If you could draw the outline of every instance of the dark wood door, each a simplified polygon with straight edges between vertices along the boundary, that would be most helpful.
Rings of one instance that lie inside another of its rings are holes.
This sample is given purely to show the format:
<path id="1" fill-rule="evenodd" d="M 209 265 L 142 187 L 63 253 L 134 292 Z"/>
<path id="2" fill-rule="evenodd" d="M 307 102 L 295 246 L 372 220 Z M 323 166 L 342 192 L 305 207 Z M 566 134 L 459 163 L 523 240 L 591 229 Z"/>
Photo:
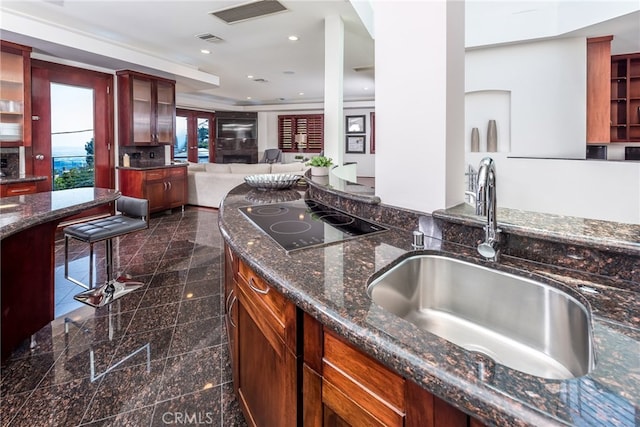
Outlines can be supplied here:
<path id="1" fill-rule="evenodd" d="M 188 162 L 198 163 L 205 162 L 215 163 L 214 130 L 214 113 L 201 111 L 182 109 L 176 109 L 176 117 L 186 123 L 186 135 L 177 135 L 176 142 L 174 149 L 174 159 L 184 159 L 184 152 L 186 152 Z M 204 158 L 208 152 L 208 159 Z M 186 136 L 186 141 L 183 140 Z"/>
<path id="2" fill-rule="evenodd" d="M 94 111 L 94 171 L 95 187 L 115 189 L 115 168 L 113 150 L 113 75 L 37 60 L 32 60 L 32 114 L 34 119 L 32 123 L 33 139 L 33 146 L 26 149 L 27 170 L 31 170 L 34 175 L 48 176 L 47 180 L 42 182 L 39 191 L 51 191 L 52 187 L 51 118 L 51 84 L 55 83 L 91 89 L 93 93 Z"/>

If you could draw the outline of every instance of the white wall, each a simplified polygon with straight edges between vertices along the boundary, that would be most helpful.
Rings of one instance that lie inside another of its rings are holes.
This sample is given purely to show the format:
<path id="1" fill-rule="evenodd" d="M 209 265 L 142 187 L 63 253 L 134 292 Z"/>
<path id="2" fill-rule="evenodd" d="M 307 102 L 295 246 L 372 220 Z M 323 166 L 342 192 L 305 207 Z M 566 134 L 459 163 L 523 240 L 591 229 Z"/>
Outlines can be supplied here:
<path id="1" fill-rule="evenodd" d="M 464 42 L 459 23 L 464 21 L 464 2 L 426 1 L 377 1 L 373 3 L 375 16 L 376 118 L 376 192 L 386 204 L 427 212 L 451 206 L 463 200 L 464 186 Z"/>
<path id="2" fill-rule="evenodd" d="M 586 150 L 586 38 L 569 38 L 557 40 L 527 43 L 468 51 L 465 56 L 465 90 L 468 94 L 506 91 L 510 93 L 510 112 L 506 117 L 500 108 L 496 110 L 499 129 L 498 135 L 500 151 L 509 152 L 513 156 L 576 158 L 585 159 Z M 465 137 L 468 142 L 472 127 L 486 126 L 487 117 L 494 113 L 490 108 L 495 108 L 484 98 L 485 108 L 467 109 Z M 481 141 L 485 141 L 486 134 L 480 127 Z M 509 145 L 503 140 L 508 139 Z"/>
<path id="3" fill-rule="evenodd" d="M 267 148 L 277 148 L 278 144 L 278 115 L 315 114 L 323 114 L 323 110 L 319 109 L 317 110 L 304 110 L 296 111 L 292 110 L 280 111 L 258 112 L 259 146 L 259 155 L 261 159 L 263 151 Z M 357 162 L 357 176 L 370 177 L 375 176 L 375 155 L 370 153 L 370 140 L 371 132 L 370 113 L 374 111 L 372 108 L 344 108 L 344 116 L 353 115 L 365 115 L 366 136 L 365 140 L 366 150 L 366 154 L 344 154 L 344 162 Z M 292 162 L 296 160 L 294 158 L 297 153 L 283 153 L 283 162 Z"/>
<path id="4" fill-rule="evenodd" d="M 530 211 L 630 223 L 640 223 L 640 162 L 625 162 L 590 160 L 536 159 L 508 158 L 505 153 L 490 153 L 496 164 L 497 190 L 498 206 Z M 471 153 L 467 155 L 468 161 L 476 170 L 481 159 L 486 153 Z"/>

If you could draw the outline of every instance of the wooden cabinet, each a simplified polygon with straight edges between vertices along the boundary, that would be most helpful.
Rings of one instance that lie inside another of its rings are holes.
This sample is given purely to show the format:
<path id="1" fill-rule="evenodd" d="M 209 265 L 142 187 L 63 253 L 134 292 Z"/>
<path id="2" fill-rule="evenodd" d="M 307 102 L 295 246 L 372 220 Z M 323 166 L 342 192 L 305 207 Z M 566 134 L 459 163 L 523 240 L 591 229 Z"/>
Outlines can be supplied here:
<path id="1" fill-rule="evenodd" d="M 4 184 L 0 185 L 0 197 L 8 197 L 37 193 L 37 182 L 25 182 L 23 183 L 16 183 Z"/>
<path id="2" fill-rule="evenodd" d="M 225 253 L 224 290 L 224 299 L 225 303 L 224 310 L 224 315 L 227 337 L 229 354 L 234 390 L 237 394 L 238 376 L 238 349 L 237 342 L 238 328 L 237 330 L 238 318 L 237 309 L 238 299 L 235 293 L 236 276 L 238 273 L 238 264 L 237 259 L 233 254 L 229 246 L 225 244 Z"/>
<path id="3" fill-rule="evenodd" d="M 297 375 L 298 357 L 296 343 L 296 306 L 255 274 L 243 261 L 239 261 L 235 287 L 238 304 L 231 309 L 237 309 L 237 319 L 236 354 L 232 364 L 237 365 L 237 393 L 247 424 L 254 426 L 293 426 L 297 424 L 298 415 L 297 406 Z"/>
<path id="4" fill-rule="evenodd" d="M 611 78 L 611 43 L 613 36 L 600 37 L 587 39 L 587 143 L 606 143 L 610 142 L 610 114 L 611 104 L 610 100 Z"/>
<path id="5" fill-rule="evenodd" d="M 303 425 L 315 427 L 378 426 L 432 427 L 483 427 L 481 423 L 425 390 L 413 382 L 405 379 L 319 324 L 316 320 L 305 314 L 303 319 L 304 331 L 304 356 L 302 388 Z"/>
<path id="6" fill-rule="evenodd" d="M 402 377 L 325 327 L 311 316 L 301 311 L 289 300 L 256 274 L 244 261 L 238 259 L 225 244 L 225 313 L 235 391 L 248 424 L 252 426 L 289 426 L 302 425 L 306 427 L 389 426 L 416 427 L 483 427 L 483 424 L 412 382 Z"/>
<path id="7" fill-rule="evenodd" d="M 154 212 L 171 209 L 180 206 L 184 206 L 187 202 L 187 174 L 186 167 L 171 167 L 167 168 L 139 169 L 119 169 L 119 186 L 122 194 L 128 196 L 149 199 L 149 204 L 150 212 Z"/>
<path id="8" fill-rule="evenodd" d="M 174 144 L 175 134 L 175 81 L 165 79 L 131 71 L 117 71 L 119 98 L 119 144 L 132 146 L 145 145 Z"/>
<path id="9" fill-rule="evenodd" d="M 31 146 L 31 76 L 30 59 L 31 47 L 24 46 L 0 40 L 0 147 L 21 146 Z"/>
<path id="10" fill-rule="evenodd" d="M 612 142 L 628 142 L 632 141 L 636 142 L 640 141 L 640 53 L 617 55 L 611 57 L 611 118 L 610 129 Z"/>

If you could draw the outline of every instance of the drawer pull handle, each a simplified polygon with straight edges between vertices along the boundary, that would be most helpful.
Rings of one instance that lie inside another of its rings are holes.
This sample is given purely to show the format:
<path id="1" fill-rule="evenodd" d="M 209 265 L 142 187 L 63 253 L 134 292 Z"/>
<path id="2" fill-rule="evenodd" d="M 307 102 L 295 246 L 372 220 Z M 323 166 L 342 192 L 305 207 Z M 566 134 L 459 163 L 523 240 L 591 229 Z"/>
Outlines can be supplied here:
<path id="1" fill-rule="evenodd" d="M 232 313 L 232 309 L 237 299 L 234 295 L 229 306 L 228 317 L 229 321 L 233 328 L 235 328 L 238 326 L 234 323 Z"/>
<path id="2" fill-rule="evenodd" d="M 253 278 L 252 276 L 249 280 L 249 285 L 250 287 L 253 291 L 263 295 L 265 295 L 269 292 L 269 288 L 268 285 L 266 289 L 261 289 L 257 287 L 256 286 Z"/>
<path id="3" fill-rule="evenodd" d="M 20 189 L 11 189 L 10 192 L 13 193 L 21 193 L 30 191 L 30 189 L 28 188 L 24 188 Z"/>

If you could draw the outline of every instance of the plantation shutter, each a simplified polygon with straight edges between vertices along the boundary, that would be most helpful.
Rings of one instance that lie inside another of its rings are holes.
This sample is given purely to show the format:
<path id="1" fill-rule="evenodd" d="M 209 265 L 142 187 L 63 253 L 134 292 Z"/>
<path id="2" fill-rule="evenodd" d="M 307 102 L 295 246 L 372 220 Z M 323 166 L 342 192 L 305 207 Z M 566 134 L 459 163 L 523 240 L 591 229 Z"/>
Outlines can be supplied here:
<path id="1" fill-rule="evenodd" d="M 278 142 L 279 140 L 278 148 L 284 151 L 291 151 L 295 149 L 294 130 L 294 126 L 295 120 L 293 116 L 279 116 L 278 125 Z"/>
<path id="2" fill-rule="evenodd" d="M 291 152 L 300 150 L 295 141 L 295 135 L 300 133 L 307 134 L 307 145 L 302 147 L 304 151 L 313 152 L 320 152 L 323 148 L 324 137 L 323 139 L 324 126 L 322 113 L 314 115 L 284 115 L 278 116 L 278 148 L 286 152 Z"/>

